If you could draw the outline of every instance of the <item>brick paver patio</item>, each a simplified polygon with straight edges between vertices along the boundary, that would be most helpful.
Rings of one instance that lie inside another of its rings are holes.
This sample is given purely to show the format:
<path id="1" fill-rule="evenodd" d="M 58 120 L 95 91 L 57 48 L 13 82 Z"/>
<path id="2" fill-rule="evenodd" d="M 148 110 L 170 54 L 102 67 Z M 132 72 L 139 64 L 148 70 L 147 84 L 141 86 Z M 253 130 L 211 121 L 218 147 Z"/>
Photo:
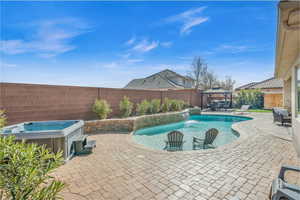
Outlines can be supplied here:
<path id="1" fill-rule="evenodd" d="M 237 129 L 243 132 L 242 137 L 233 143 L 214 150 L 203 150 L 171 153 L 162 151 L 150 150 L 134 143 L 129 134 L 101 134 L 88 137 L 97 140 L 97 146 L 93 154 L 86 156 L 76 157 L 61 167 L 55 172 L 55 176 L 66 182 L 68 186 L 61 194 L 66 199 L 93 199 L 97 200 L 108 199 L 147 199 L 155 199 L 159 200 L 172 199 L 218 200 L 229 199 L 234 196 L 238 196 L 242 199 L 255 199 L 260 200 L 267 199 L 272 179 L 277 176 L 281 164 L 299 165 L 299 160 L 296 156 L 289 134 L 289 128 L 274 125 L 270 114 L 254 114 L 256 119 L 237 125 Z M 294 174 L 289 174 L 289 179 L 293 182 L 299 182 L 300 177 Z"/>

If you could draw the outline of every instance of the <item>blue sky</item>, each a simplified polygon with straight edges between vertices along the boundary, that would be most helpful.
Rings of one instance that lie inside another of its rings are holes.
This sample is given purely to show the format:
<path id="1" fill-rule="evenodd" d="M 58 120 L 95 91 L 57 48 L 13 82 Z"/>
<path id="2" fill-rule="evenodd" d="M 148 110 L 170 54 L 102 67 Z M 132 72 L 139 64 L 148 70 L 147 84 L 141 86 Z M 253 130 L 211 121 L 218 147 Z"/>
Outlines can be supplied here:
<path id="1" fill-rule="evenodd" d="M 168 68 L 184 75 L 189 71 L 193 56 L 200 56 L 206 60 L 210 69 L 222 80 L 227 74 L 237 81 L 236 86 L 254 81 L 259 81 L 273 76 L 276 32 L 277 8 L 277 2 L 205 2 L 87 2 L 1 2 L 1 35 L 0 42 L 1 64 L 1 82 L 12 82 L 110 87 L 124 87 L 131 79 L 144 77 L 164 69 Z"/>

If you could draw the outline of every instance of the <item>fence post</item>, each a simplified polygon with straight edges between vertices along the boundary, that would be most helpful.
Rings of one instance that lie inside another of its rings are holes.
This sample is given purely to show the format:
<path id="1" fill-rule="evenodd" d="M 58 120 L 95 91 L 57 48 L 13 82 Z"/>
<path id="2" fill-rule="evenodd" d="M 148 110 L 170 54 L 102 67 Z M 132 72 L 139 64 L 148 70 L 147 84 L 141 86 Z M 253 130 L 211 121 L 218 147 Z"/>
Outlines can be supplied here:
<path id="1" fill-rule="evenodd" d="M 190 106 L 195 106 L 191 104 L 193 103 L 192 102 L 193 90 L 191 88 L 190 92 L 190 96 L 189 101 Z"/>
<path id="2" fill-rule="evenodd" d="M 201 109 L 203 109 L 203 92 L 200 92 L 201 98 Z"/>
<path id="3" fill-rule="evenodd" d="M 97 88 L 97 99 L 100 99 L 100 88 Z"/>

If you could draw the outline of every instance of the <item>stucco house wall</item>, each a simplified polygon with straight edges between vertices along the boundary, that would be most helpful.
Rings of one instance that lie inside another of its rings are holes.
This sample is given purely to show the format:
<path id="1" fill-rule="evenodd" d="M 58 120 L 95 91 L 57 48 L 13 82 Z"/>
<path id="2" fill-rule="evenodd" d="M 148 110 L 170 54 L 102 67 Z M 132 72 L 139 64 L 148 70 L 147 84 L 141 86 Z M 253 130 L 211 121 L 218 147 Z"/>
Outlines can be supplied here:
<path id="1" fill-rule="evenodd" d="M 288 78 L 290 79 L 284 81 L 283 94 L 283 107 L 287 109 L 290 113 L 292 109 L 291 106 L 292 102 L 291 95 L 291 78 Z"/>
<path id="2" fill-rule="evenodd" d="M 296 1 L 286 1 L 280 1 L 278 8 L 279 15 L 278 16 L 277 33 L 276 56 L 276 60 L 275 77 L 280 78 L 284 80 L 284 105 L 291 108 L 292 114 L 292 127 L 293 141 L 295 145 L 295 148 L 300 158 L 300 113 L 297 113 L 298 109 L 298 98 L 300 98 L 297 94 L 297 83 L 296 85 L 297 76 L 296 75 L 297 69 L 300 70 L 300 3 Z"/>

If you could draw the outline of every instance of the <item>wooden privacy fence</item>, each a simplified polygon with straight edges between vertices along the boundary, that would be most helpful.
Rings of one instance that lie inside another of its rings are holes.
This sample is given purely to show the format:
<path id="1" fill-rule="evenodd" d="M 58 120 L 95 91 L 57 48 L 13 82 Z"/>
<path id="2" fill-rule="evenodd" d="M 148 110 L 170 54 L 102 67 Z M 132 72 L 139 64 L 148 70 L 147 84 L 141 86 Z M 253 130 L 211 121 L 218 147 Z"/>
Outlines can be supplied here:
<path id="1" fill-rule="evenodd" d="M 47 120 L 85 119 L 83 120 L 96 119 L 96 115 L 92 112 L 91 108 L 96 98 L 107 100 L 113 110 L 110 117 L 117 117 L 119 114 L 119 103 L 123 98 L 124 96 L 128 96 L 133 103 L 139 103 L 143 100 L 160 99 L 169 98 L 182 100 L 193 106 L 201 106 L 201 92 L 191 89 L 162 91 L 158 90 L 139 90 L 125 89 L 105 88 L 89 87 L 67 86 L 46 85 L 30 84 L 6 83 L 0 83 L 0 109 L 5 109 L 8 119 L 9 124 L 17 123 L 26 121 Z"/>

